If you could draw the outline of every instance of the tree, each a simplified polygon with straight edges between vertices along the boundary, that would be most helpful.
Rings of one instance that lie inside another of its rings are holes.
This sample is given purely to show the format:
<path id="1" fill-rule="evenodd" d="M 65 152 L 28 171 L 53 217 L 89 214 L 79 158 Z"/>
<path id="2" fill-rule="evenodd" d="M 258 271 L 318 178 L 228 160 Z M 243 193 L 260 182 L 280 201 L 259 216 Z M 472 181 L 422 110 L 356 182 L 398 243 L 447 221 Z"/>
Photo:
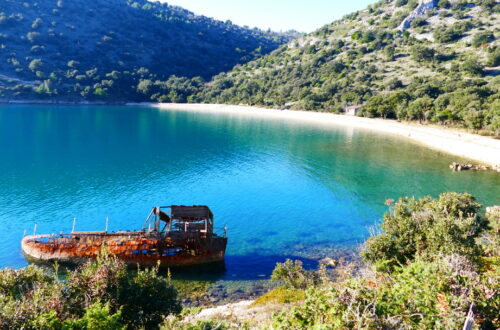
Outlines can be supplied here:
<path id="1" fill-rule="evenodd" d="M 106 98 L 110 95 L 109 94 L 106 89 L 101 87 L 97 87 L 96 89 L 95 87 L 93 94 L 98 97 L 101 98 Z"/>
<path id="2" fill-rule="evenodd" d="M 487 62 L 487 65 L 492 67 L 500 65 L 500 47 L 496 46 L 494 48 L 489 50 Z"/>
<path id="3" fill-rule="evenodd" d="M 449 9 L 451 6 L 451 2 L 450 4 L 449 0 L 439 0 L 437 4 L 439 8 L 445 9 Z"/>
<path id="4" fill-rule="evenodd" d="M 483 71 L 484 67 L 483 66 L 479 61 L 477 57 L 469 57 L 462 63 L 461 67 L 461 71 L 462 71 L 472 76 L 482 76 L 484 72 Z"/>
<path id="5" fill-rule="evenodd" d="M 40 33 L 38 32 L 30 32 L 28 33 L 27 34 L 27 39 L 32 43 L 34 43 L 38 41 L 40 37 Z"/>
<path id="6" fill-rule="evenodd" d="M 152 90 L 154 85 L 153 81 L 152 81 L 148 79 L 143 79 L 142 81 L 141 79 L 137 86 L 137 91 L 147 96 L 152 94 Z"/>
<path id="7" fill-rule="evenodd" d="M 393 46 L 386 46 L 384 49 L 384 54 L 389 62 L 394 60 L 395 52 L 395 47 Z"/>
<path id="8" fill-rule="evenodd" d="M 495 0 L 483 0 L 481 3 L 482 6 L 486 11 L 491 13 L 495 11 L 495 7 L 496 8 L 499 6 L 497 1 Z"/>
<path id="9" fill-rule="evenodd" d="M 440 27 L 436 28 L 433 34 L 434 38 L 437 42 L 444 43 L 450 43 L 458 39 L 462 36 L 463 32 L 462 32 L 457 28 L 458 27 L 454 25 L 448 28 L 444 27 Z"/>
<path id="10" fill-rule="evenodd" d="M 386 87 L 389 90 L 395 90 L 403 87 L 403 84 L 401 80 L 397 78 L 393 78 L 387 82 Z"/>
<path id="11" fill-rule="evenodd" d="M 412 28 L 416 28 L 422 26 L 427 25 L 427 22 L 425 18 L 421 17 L 417 17 L 412 21 L 410 25 Z"/>
<path id="12" fill-rule="evenodd" d="M 464 117 L 463 117 L 465 125 L 469 128 L 475 130 L 481 129 L 483 127 L 484 119 L 484 114 L 482 110 L 482 106 L 480 102 L 478 101 L 473 101 L 467 105 Z"/>
<path id="13" fill-rule="evenodd" d="M 430 118 L 428 112 L 433 111 L 433 101 L 429 96 L 425 96 L 416 99 L 409 104 L 408 109 L 408 119 L 413 120 L 417 120 L 421 121 Z"/>
<path id="14" fill-rule="evenodd" d="M 35 59 L 31 61 L 28 67 L 29 67 L 30 70 L 34 72 L 41 70 L 43 68 L 44 64 L 41 59 Z"/>
<path id="15" fill-rule="evenodd" d="M 419 45 L 416 45 L 411 48 L 410 52 L 413 59 L 418 62 L 429 62 L 433 61 L 436 53 L 434 49 Z"/>

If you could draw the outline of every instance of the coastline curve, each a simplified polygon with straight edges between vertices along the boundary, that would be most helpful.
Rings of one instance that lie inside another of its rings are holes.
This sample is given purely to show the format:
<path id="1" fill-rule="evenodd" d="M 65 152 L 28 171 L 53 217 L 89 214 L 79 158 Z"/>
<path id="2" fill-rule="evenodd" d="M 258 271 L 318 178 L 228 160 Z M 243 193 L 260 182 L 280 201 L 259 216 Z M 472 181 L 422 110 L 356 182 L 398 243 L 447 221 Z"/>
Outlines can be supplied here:
<path id="1" fill-rule="evenodd" d="M 348 126 L 378 131 L 405 137 L 436 150 L 481 162 L 500 170 L 500 140 L 446 128 L 441 128 L 416 124 L 403 123 L 392 120 L 377 119 L 308 111 L 290 110 L 282 110 L 248 106 L 216 104 L 190 104 L 168 103 L 126 103 L 130 106 L 147 106 L 165 110 L 208 112 L 217 113 L 233 113 L 271 118 L 305 121 L 315 123 Z"/>

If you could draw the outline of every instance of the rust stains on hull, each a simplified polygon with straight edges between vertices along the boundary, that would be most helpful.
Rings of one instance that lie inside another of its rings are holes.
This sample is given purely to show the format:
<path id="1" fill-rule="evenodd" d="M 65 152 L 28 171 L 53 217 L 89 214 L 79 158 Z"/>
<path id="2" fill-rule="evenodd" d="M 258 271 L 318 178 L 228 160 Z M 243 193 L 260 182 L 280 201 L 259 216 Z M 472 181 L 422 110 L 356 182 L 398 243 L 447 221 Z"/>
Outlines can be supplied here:
<path id="1" fill-rule="evenodd" d="M 22 240 L 22 251 L 29 259 L 50 262 L 79 263 L 96 258 L 103 246 L 120 259 L 128 263 L 148 266 L 156 265 L 159 260 L 162 267 L 170 267 L 187 266 L 220 261 L 224 259 L 227 237 L 211 237 L 204 235 L 191 234 L 185 235 L 172 235 L 178 237 L 162 237 L 162 233 L 132 232 L 131 233 L 103 234 L 83 234 L 75 233 L 70 235 L 46 236 L 48 235 L 28 236 Z"/>
<path id="2" fill-rule="evenodd" d="M 142 231 L 109 233 L 105 232 L 75 232 L 70 234 L 50 235 L 34 235 L 24 237 L 21 243 L 22 251 L 28 259 L 39 261 L 71 263 L 81 263 L 89 260 L 96 259 L 102 248 L 106 247 L 108 251 L 127 263 L 148 266 L 156 265 L 159 260 L 161 267 L 171 267 L 188 266 L 223 261 L 227 243 L 227 238 L 224 229 L 224 235 L 220 236 L 214 232 L 213 219 L 213 214 L 207 206 L 169 206 L 167 207 L 154 207 L 147 218 Z"/>

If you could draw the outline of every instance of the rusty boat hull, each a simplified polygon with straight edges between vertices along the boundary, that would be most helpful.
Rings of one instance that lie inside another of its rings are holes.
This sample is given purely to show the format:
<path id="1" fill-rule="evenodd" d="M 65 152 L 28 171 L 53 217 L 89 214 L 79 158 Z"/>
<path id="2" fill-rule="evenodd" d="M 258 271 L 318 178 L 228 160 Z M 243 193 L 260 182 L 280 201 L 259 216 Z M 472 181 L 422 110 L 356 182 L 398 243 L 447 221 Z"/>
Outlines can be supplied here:
<path id="1" fill-rule="evenodd" d="M 220 262 L 224 260 L 227 242 L 227 238 L 211 234 L 203 233 L 173 232 L 168 234 L 160 232 L 149 232 L 145 232 L 89 233 L 75 233 L 64 235 L 34 235 L 24 237 L 21 244 L 22 250 L 28 260 L 34 262 L 56 262 L 66 264 L 79 264 L 96 259 L 103 248 L 130 266 L 135 267 L 139 265 L 145 267 L 157 266 L 159 262 L 160 267 L 183 267 Z"/>

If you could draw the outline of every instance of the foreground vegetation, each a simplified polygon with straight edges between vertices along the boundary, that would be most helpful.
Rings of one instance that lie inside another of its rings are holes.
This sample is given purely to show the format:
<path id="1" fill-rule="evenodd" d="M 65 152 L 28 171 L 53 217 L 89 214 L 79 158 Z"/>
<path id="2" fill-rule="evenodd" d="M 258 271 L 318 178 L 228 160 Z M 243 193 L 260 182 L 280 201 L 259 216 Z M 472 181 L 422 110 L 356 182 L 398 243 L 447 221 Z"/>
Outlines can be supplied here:
<path id="1" fill-rule="evenodd" d="M 131 276 L 127 270 L 125 264 L 104 252 L 96 262 L 86 264 L 73 271 L 69 271 L 64 280 L 59 279 L 57 272 L 50 274 L 45 270 L 36 266 L 30 266 L 26 269 L 16 270 L 5 269 L 0 271 L 0 329 L 100 329 L 153 328 L 158 326 L 166 315 L 180 313 L 182 308 L 177 298 L 177 293 L 168 278 L 160 276 L 157 269 L 140 270 Z"/>
<path id="2" fill-rule="evenodd" d="M 471 195 L 443 194 L 438 199 L 424 198 L 417 200 L 413 198 L 400 199 L 383 219 L 382 233 L 369 239 L 362 254 L 370 268 L 357 275 L 352 275 L 348 268 L 338 268 L 333 279 L 309 288 L 304 304 L 276 317 L 274 325 L 278 328 L 303 328 L 320 327 L 343 328 L 431 328 L 454 329 L 461 328 L 471 305 L 476 316 L 476 324 L 483 328 L 495 328 L 499 326 L 498 312 L 500 308 L 498 255 L 490 255 L 485 252 L 484 241 L 489 222 L 479 214 L 480 206 Z M 498 217 L 495 224 L 498 230 Z M 497 231 L 490 235 L 498 235 Z"/>
<path id="3" fill-rule="evenodd" d="M 227 321 L 216 319 L 192 320 L 192 316 L 201 309 L 187 309 L 183 311 L 175 288 L 169 277 L 160 276 L 157 268 L 128 272 L 124 263 L 104 251 L 97 261 L 85 264 L 61 277 L 56 268 L 54 273 L 33 265 L 21 270 L 0 269 L 0 329 L 136 329 L 140 328 L 185 329 L 271 328 L 278 329 L 367 329 L 394 328 L 417 329 L 427 328 L 456 329 L 462 326 L 470 308 L 474 313 L 476 326 L 482 329 L 497 329 L 500 325 L 500 261 L 499 257 L 500 213 L 498 209 L 487 217 L 481 214 L 481 207 L 472 196 L 467 194 L 446 193 L 436 198 L 403 198 L 393 205 L 380 224 L 380 233 L 368 239 L 362 252 L 364 264 L 355 264 L 329 259 L 322 261 L 318 270 L 305 271 L 300 262 L 289 260 L 276 266 L 272 278 L 283 285 L 256 300 L 249 308 L 257 308 L 258 313 L 277 312 L 255 325 L 255 315 L 243 322 Z"/>
<path id="4" fill-rule="evenodd" d="M 468 194 L 445 193 L 436 199 L 426 197 L 421 199 L 401 198 L 384 217 L 381 226 L 382 232 L 367 241 L 362 253 L 365 262 L 363 266 L 340 262 L 331 270 L 324 262 L 318 271 L 304 271 L 300 262 L 290 260 L 276 266 L 272 277 L 283 282 L 284 286 L 272 291 L 255 302 L 255 304 L 283 304 L 282 311 L 274 315 L 271 323 L 255 325 L 250 319 L 242 323 L 226 322 L 218 320 L 199 320 L 195 322 L 171 321 L 170 325 L 187 329 L 221 329 L 238 328 L 243 326 L 282 329 L 461 329 L 471 308 L 475 316 L 475 327 L 483 329 L 497 329 L 500 325 L 499 313 L 500 309 L 499 281 L 500 265 L 498 246 L 500 214 L 492 214 L 488 219 L 480 214 L 480 205 Z"/>

